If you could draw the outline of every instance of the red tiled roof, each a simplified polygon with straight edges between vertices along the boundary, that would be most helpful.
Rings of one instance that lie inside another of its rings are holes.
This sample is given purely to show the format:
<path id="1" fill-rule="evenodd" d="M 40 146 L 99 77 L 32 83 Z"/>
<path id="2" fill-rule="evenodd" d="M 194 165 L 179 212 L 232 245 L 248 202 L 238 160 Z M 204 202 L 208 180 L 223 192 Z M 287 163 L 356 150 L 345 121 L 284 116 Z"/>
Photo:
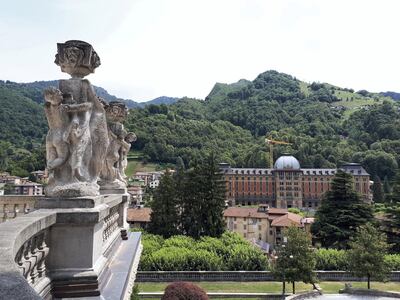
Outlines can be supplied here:
<path id="1" fill-rule="evenodd" d="M 303 227 L 303 225 L 301 221 L 303 217 L 299 215 L 289 212 L 288 213 L 282 216 L 277 218 L 272 221 L 271 226 L 280 227 L 288 227 L 292 226 Z"/>
<path id="2" fill-rule="evenodd" d="M 131 208 L 127 210 L 127 221 L 130 222 L 150 222 L 150 215 L 152 210 L 149 208 Z"/>
<path id="3" fill-rule="evenodd" d="M 258 218 L 263 218 L 274 219 L 278 217 L 287 213 L 287 209 L 269 208 L 268 212 L 258 212 L 258 208 L 256 207 L 230 207 L 224 210 L 224 217 L 240 217 L 245 218 L 243 217 Z"/>

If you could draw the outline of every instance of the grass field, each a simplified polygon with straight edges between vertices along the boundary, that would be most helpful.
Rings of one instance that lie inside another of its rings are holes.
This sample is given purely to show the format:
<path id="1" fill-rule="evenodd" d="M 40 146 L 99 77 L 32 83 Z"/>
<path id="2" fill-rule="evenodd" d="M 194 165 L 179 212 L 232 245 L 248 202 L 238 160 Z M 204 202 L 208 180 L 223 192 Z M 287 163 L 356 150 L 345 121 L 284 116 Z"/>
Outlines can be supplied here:
<path id="1" fill-rule="evenodd" d="M 203 288 L 206 292 L 237 292 L 260 293 L 280 293 L 282 290 L 282 282 L 199 282 L 194 284 L 196 284 Z M 137 283 L 139 286 L 140 292 L 162 292 L 169 283 Z M 344 288 L 344 282 L 321 282 L 319 284 L 324 293 L 336 294 L 340 289 Z M 393 291 L 400 292 L 400 284 L 396 282 L 380 283 L 382 282 L 371 282 L 371 288 L 386 291 Z M 312 289 L 312 285 L 307 285 L 299 281 L 296 285 L 296 292 L 307 291 Z M 354 287 L 359 287 L 366 288 L 367 286 L 366 282 L 351 282 Z M 291 292 L 291 284 L 286 284 L 287 292 Z"/>
<path id="2" fill-rule="evenodd" d="M 160 164 L 152 163 L 146 163 L 142 162 L 143 156 L 142 152 L 138 151 L 130 151 L 128 154 L 128 165 L 125 171 L 125 173 L 129 178 L 137 172 L 149 172 L 159 170 L 163 168 Z"/>
<path id="3" fill-rule="evenodd" d="M 393 101 L 391 98 L 387 97 L 380 96 L 376 99 L 369 97 L 365 97 L 357 93 L 352 93 L 348 91 L 339 90 L 335 90 L 335 96 L 342 100 L 337 102 L 332 103 L 332 105 L 337 106 L 342 106 L 346 108 L 345 115 L 346 119 L 351 114 L 356 111 L 365 106 L 382 103 L 385 100 Z"/>
<path id="4" fill-rule="evenodd" d="M 127 168 L 125 172 L 128 177 L 132 176 L 133 175 L 137 172 L 149 172 L 159 170 L 160 166 L 159 164 L 151 163 L 146 163 L 146 164 L 140 161 L 136 160 L 130 160 L 129 159 Z"/>

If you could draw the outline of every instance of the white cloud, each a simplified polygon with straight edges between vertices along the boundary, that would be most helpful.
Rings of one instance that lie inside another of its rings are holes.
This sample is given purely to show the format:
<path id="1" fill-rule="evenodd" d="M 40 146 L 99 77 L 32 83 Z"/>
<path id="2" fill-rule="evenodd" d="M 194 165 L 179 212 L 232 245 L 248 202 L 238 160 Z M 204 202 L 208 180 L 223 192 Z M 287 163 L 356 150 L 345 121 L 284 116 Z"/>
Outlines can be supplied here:
<path id="1" fill-rule="evenodd" d="M 204 98 L 216 82 L 233 82 L 243 78 L 252 80 L 260 73 L 270 69 L 285 72 L 307 81 L 322 81 L 342 86 L 375 91 L 400 90 L 396 75 L 400 65 L 399 55 L 400 51 L 396 18 L 400 5 L 398 1 L 290 0 L 201 0 L 120 0 L 111 2 L 106 0 L 54 1 L 47 0 L 18 11 L 17 4 L 9 4 L 0 14 L 0 38 L 8 43 L 0 43 L 0 78 L 18 81 L 29 81 L 64 77 L 53 63 L 56 42 L 72 39 L 82 39 L 92 43 L 102 60 L 102 65 L 89 79 L 95 84 L 100 85 L 118 96 L 138 100 L 147 100 L 162 95 Z"/>

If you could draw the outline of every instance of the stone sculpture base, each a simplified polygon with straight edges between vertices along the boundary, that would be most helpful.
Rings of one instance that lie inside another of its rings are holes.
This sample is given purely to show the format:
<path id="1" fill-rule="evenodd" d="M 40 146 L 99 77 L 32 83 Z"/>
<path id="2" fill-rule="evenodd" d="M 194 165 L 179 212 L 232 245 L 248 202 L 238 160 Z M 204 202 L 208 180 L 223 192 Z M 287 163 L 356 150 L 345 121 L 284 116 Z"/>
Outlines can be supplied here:
<path id="1" fill-rule="evenodd" d="M 126 217 L 127 195 L 109 195 L 103 196 L 72 198 L 45 198 L 38 201 L 36 207 L 40 209 L 52 209 L 57 210 L 57 223 L 52 226 L 49 237 L 50 251 L 48 257 L 48 267 L 52 281 L 52 296 L 56 298 L 83 297 L 96 296 L 100 295 L 100 286 L 102 281 L 106 280 L 106 270 L 113 254 L 118 247 L 122 240 L 120 230 L 127 228 Z"/>
<path id="2" fill-rule="evenodd" d="M 61 198 L 66 197 L 71 198 L 71 197 L 94 196 L 99 195 L 99 186 L 97 183 L 83 182 L 76 182 L 78 183 L 73 183 L 62 185 L 48 185 L 45 189 L 45 194 L 50 197 L 57 197 Z"/>

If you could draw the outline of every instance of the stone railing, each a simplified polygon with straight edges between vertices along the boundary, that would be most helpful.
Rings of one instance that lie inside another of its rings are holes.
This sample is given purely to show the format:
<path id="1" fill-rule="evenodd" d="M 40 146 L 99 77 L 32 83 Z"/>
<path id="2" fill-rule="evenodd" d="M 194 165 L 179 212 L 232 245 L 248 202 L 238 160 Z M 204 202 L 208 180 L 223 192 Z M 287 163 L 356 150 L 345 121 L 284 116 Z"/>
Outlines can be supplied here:
<path id="1" fill-rule="evenodd" d="M 39 196 L 34 196 L 12 195 L 7 195 L 3 196 L 0 196 L 0 223 L 26 214 L 30 212 L 34 211 L 34 207 L 35 203 Z"/>
<path id="2" fill-rule="evenodd" d="M 137 275 L 137 282 L 163 282 L 186 281 L 265 281 L 276 281 L 272 273 L 268 271 L 139 271 Z M 318 279 L 322 281 L 364 281 L 366 278 L 359 278 L 352 275 L 351 273 L 343 271 L 316 271 Z M 400 271 L 391 272 L 389 277 L 390 281 L 400 282 Z"/>
<path id="3" fill-rule="evenodd" d="M 49 252 L 49 248 L 46 243 L 46 239 L 48 235 L 48 228 L 41 231 L 26 241 L 22 246 L 18 252 L 16 256 L 16 261 L 21 273 L 28 283 L 34 286 L 47 277 L 47 271 L 45 263 L 46 258 Z"/>
<path id="4" fill-rule="evenodd" d="M 46 243 L 47 235 L 49 228 L 56 223 L 56 212 L 41 212 L 37 211 L 17 218 L 1 225 L 0 230 L 1 239 L 0 246 L 0 251 L 1 255 L 0 262 L 0 283 L 1 299 L 40 299 L 50 292 L 50 281 L 47 270 L 45 260 L 50 250 Z"/>
<path id="5" fill-rule="evenodd" d="M 109 214 L 105 217 L 103 225 L 103 243 L 107 242 L 107 241 L 118 228 L 118 219 L 120 218 L 119 211 L 119 205 L 116 205 L 110 209 Z"/>
<path id="6" fill-rule="evenodd" d="M 117 278 L 120 285 L 120 294 L 129 296 L 127 289 L 131 287 L 136 273 L 140 255 L 141 244 L 140 234 L 130 234 L 127 241 L 122 242 L 121 230 L 126 231 L 127 226 L 126 219 L 127 195 L 105 195 L 92 198 L 70 199 L 38 199 L 32 207 L 36 206 L 37 210 L 0 224 L 0 299 L 43 299 L 98 296 L 104 293 L 111 293 L 107 290 L 109 281 Z M 118 261 L 124 259 L 123 270 Z M 125 281 L 120 276 L 123 271 L 125 275 Z M 116 258 L 117 262 L 115 268 L 112 263 Z M 115 283 L 111 292 L 115 294 Z M 70 207 L 79 204 L 78 208 Z"/>

